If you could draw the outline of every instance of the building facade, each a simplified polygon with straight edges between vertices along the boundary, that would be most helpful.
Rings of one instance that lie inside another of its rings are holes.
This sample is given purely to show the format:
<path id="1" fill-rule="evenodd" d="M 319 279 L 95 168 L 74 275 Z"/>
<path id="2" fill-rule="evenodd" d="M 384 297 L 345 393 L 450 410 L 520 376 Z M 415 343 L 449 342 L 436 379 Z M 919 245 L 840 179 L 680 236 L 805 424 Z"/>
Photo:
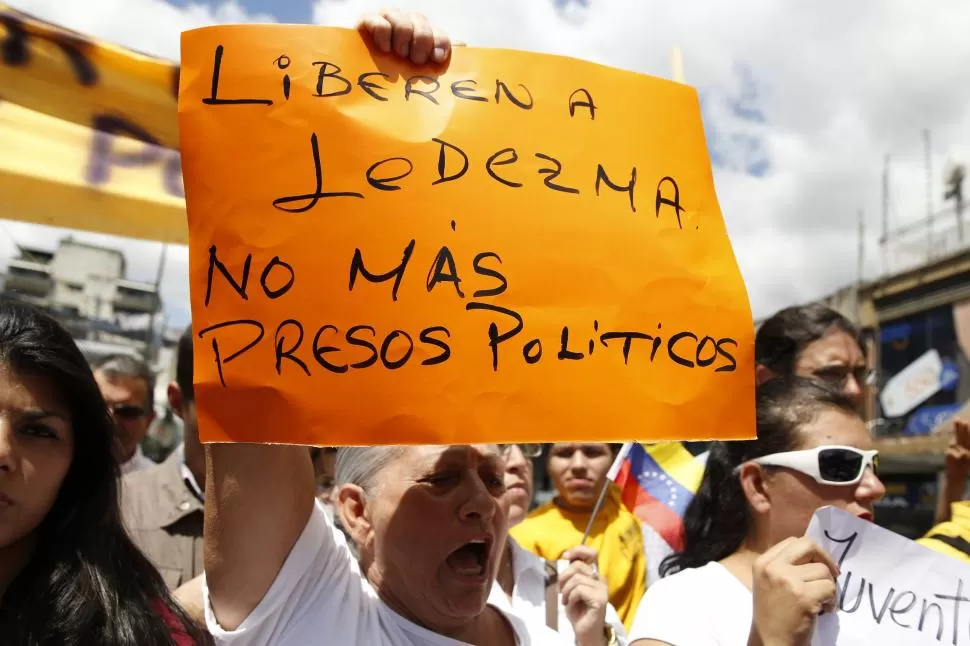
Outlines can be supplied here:
<path id="1" fill-rule="evenodd" d="M 1 298 L 31 303 L 46 309 L 66 327 L 90 361 L 109 354 L 129 354 L 155 361 L 160 343 L 154 327 L 157 314 L 162 311 L 162 304 L 154 284 L 129 280 L 124 254 L 117 249 L 80 242 L 69 237 L 61 240 L 53 251 L 20 247 L 18 257 L 10 260 L 2 278 Z"/>

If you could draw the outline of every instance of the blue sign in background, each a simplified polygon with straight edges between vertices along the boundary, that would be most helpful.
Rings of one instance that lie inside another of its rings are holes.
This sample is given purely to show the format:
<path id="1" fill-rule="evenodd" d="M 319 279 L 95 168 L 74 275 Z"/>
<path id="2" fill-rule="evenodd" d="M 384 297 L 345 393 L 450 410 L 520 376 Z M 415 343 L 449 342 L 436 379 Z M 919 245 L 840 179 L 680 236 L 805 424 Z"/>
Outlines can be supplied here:
<path id="1" fill-rule="evenodd" d="M 936 349 L 941 359 L 940 390 L 912 411 L 897 418 L 886 419 L 888 434 L 900 434 L 910 436 L 927 435 L 935 427 L 947 420 L 961 408 L 963 402 L 959 401 L 961 374 L 960 368 L 963 352 L 957 340 L 952 305 L 944 305 L 911 316 L 881 327 L 879 331 L 879 378 L 883 388 L 889 380 L 931 349 Z"/>
<path id="2" fill-rule="evenodd" d="M 927 405 L 920 407 L 911 413 L 902 434 L 908 436 L 927 435 L 937 426 L 947 420 L 962 408 L 962 404 L 955 403 L 953 404 Z"/>

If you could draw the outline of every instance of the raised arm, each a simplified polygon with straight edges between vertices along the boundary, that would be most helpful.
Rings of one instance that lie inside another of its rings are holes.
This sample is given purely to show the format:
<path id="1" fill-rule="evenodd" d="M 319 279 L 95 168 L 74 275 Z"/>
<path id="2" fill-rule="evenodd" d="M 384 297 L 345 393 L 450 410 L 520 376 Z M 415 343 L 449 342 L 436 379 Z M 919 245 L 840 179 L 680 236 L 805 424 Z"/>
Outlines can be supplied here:
<path id="1" fill-rule="evenodd" d="M 219 625 L 226 630 L 234 630 L 246 619 L 266 595 L 308 522 L 314 503 L 315 487 L 314 472 L 309 453 L 305 447 L 249 444 L 217 444 L 207 446 L 206 506 L 205 511 L 205 570 L 210 602 Z M 444 32 L 433 27 L 423 15 L 411 12 L 385 10 L 364 16 L 357 27 L 379 49 L 407 59 L 416 64 L 441 63 L 450 58 L 451 44 Z"/>
<path id="2" fill-rule="evenodd" d="M 314 473 L 309 454 L 305 447 L 246 444 L 216 444 L 207 447 L 206 505 L 205 512 L 205 571 L 211 606 L 217 620 L 225 630 L 235 630 L 256 607 L 269 589 L 306 524 L 314 503 L 315 488 Z"/>

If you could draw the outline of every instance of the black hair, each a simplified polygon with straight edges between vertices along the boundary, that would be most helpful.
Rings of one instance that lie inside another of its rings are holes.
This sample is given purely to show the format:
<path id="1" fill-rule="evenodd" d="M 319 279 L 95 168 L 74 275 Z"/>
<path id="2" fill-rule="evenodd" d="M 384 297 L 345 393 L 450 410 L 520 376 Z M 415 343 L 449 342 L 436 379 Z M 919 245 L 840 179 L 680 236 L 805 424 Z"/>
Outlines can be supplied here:
<path id="1" fill-rule="evenodd" d="M 750 518 L 747 499 L 735 470 L 739 465 L 758 457 L 798 449 L 801 443 L 798 433 L 801 427 L 812 422 L 824 409 L 836 409 L 854 416 L 858 414 L 851 400 L 827 384 L 812 379 L 794 377 L 773 379 L 759 386 L 756 395 L 757 438 L 751 441 L 712 442 L 701 484 L 684 515 L 684 549 L 666 558 L 659 567 L 661 576 L 719 561 L 737 551 L 748 534 Z"/>
<path id="2" fill-rule="evenodd" d="M 845 317 L 834 310 L 822 304 L 815 304 L 786 308 L 776 313 L 762 324 L 757 331 L 755 339 L 755 360 L 757 364 L 763 365 L 779 376 L 791 375 L 794 371 L 795 364 L 800 353 L 807 345 L 824 337 L 834 329 L 844 331 L 858 342 L 859 334 L 855 326 Z"/>
<path id="3" fill-rule="evenodd" d="M 193 339 L 191 325 L 183 331 L 178 341 L 176 352 L 175 380 L 181 391 L 183 399 L 187 401 L 194 401 L 193 366 Z"/>
<path id="4" fill-rule="evenodd" d="M 209 644 L 209 640 L 173 600 L 160 574 L 129 538 L 123 526 L 119 502 L 119 467 L 114 457 L 114 426 L 91 370 L 69 334 L 54 319 L 32 306 L 0 301 L 0 363 L 14 374 L 48 379 L 70 413 L 74 437 L 72 462 L 49 512 L 34 531 L 36 544 L 32 557 L 0 598 L 0 619 L 4 645 L 33 646 L 52 644 L 96 644 L 110 646 L 175 646 L 171 622 L 197 644 Z"/>
<path id="5" fill-rule="evenodd" d="M 152 412 L 154 405 L 154 393 L 156 382 L 155 374 L 145 362 L 125 354 L 115 354 L 103 358 L 95 364 L 95 371 L 102 373 L 109 379 L 122 378 L 143 380 L 146 385 L 146 404 L 148 412 Z"/>

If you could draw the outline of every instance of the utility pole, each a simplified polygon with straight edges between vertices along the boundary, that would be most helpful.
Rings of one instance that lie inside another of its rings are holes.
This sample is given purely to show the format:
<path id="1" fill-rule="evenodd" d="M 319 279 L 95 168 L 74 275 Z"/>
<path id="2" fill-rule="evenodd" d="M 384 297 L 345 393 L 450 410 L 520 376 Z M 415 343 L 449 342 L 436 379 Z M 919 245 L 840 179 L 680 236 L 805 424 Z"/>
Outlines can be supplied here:
<path id="1" fill-rule="evenodd" d="M 864 275 L 865 234 L 864 217 L 864 210 L 860 209 L 858 213 L 858 238 L 857 261 L 857 274 L 855 288 L 855 321 L 857 325 L 861 327 L 861 293 Z"/>
<path id="2" fill-rule="evenodd" d="M 932 240 L 933 210 L 933 193 L 931 147 L 931 137 L 929 128 L 923 130 L 926 179 L 927 215 L 927 261 L 931 260 L 933 247 Z"/>
<path id="3" fill-rule="evenodd" d="M 884 164 L 882 176 L 882 234 L 880 239 L 880 243 L 882 255 L 882 276 L 888 275 L 889 271 L 888 245 L 890 204 L 889 189 L 890 156 L 887 152 L 884 158 Z"/>
<path id="4" fill-rule="evenodd" d="M 964 239 L 963 214 L 964 206 L 963 192 L 962 187 L 965 180 L 965 167 L 960 163 L 954 163 L 951 168 L 946 180 L 947 189 L 944 195 L 944 200 L 954 200 L 958 232 L 958 242 L 962 248 Z"/>
<path id="5" fill-rule="evenodd" d="M 154 286 L 154 302 L 147 329 L 144 356 L 146 360 L 150 360 L 151 351 L 155 340 L 155 321 L 162 307 L 162 303 L 160 293 L 160 287 L 162 280 L 166 263 L 167 255 L 167 243 L 163 243 L 160 255 Z"/>

